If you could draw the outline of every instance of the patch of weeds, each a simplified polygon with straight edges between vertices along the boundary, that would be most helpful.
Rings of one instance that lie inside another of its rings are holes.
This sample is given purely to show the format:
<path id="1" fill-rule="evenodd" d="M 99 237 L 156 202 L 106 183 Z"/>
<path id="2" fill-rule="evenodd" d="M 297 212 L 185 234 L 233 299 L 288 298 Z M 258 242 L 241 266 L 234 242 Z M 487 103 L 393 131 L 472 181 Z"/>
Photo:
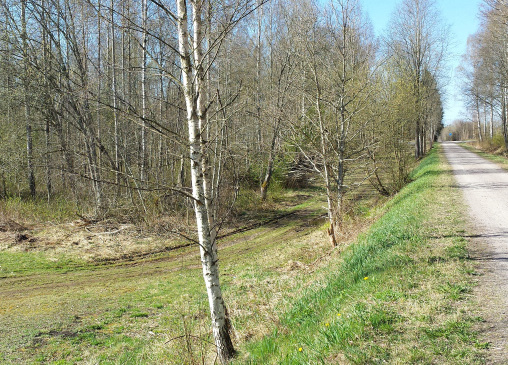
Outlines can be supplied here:
<path id="1" fill-rule="evenodd" d="M 432 265 L 433 264 L 439 263 L 443 263 L 447 260 L 443 257 L 439 256 L 432 255 L 434 256 L 431 256 L 427 257 L 427 263 Z"/>
<path id="2" fill-rule="evenodd" d="M 52 361 L 51 364 L 54 365 L 63 365 L 72 364 L 72 362 L 65 360 L 55 360 L 57 361 Z"/>
<path id="3" fill-rule="evenodd" d="M 445 251 L 447 256 L 451 259 L 455 259 L 462 260 L 467 259 L 469 258 L 469 254 L 466 245 L 467 243 L 464 238 L 461 237 L 457 243 L 452 246 L 446 248 Z"/>
<path id="4" fill-rule="evenodd" d="M 386 289 L 375 293 L 374 297 L 379 300 L 385 302 L 390 302 L 398 300 L 406 295 L 404 293 L 391 289 Z"/>
<path id="5" fill-rule="evenodd" d="M 122 307 L 122 308 L 117 309 L 112 312 L 114 317 L 119 318 L 120 318 L 127 312 L 127 308 Z"/>
<path id="6" fill-rule="evenodd" d="M 46 363 L 47 361 L 47 356 L 44 354 L 39 354 L 35 357 L 35 361 L 42 364 L 42 363 Z"/>
<path id="7" fill-rule="evenodd" d="M 93 332 L 82 332 L 72 341 L 76 344 L 79 344 L 85 342 L 90 345 L 93 346 L 98 346 L 103 344 L 103 340 L 99 338 L 96 332 L 92 331 Z"/>
<path id="8" fill-rule="evenodd" d="M 135 312 L 131 314 L 131 318 L 146 318 L 150 315 L 148 313 L 139 311 L 135 311 Z"/>
<path id="9" fill-rule="evenodd" d="M 353 208 L 354 216 L 363 217 L 367 217 L 369 214 L 371 209 L 369 206 L 361 204 L 357 204 L 359 205 L 355 205 L 354 210 Z"/>
<path id="10" fill-rule="evenodd" d="M 485 342 L 475 341 L 475 347 L 478 349 L 486 350 L 490 348 L 491 344 L 490 342 Z"/>
<path id="11" fill-rule="evenodd" d="M 463 342 L 472 343 L 476 342 L 475 337 L 475 333 L 471 331 L 472 324 L 474 321 L 469 318 L 458 318 L 460 319 L 450 320 L 443 325 L 433 328 L 424 328 L 423 332 L 427 337 L 431 339 L 435 339 L 444 338 L 448 340 L 455 338 L 459 339 Z"/>
<path id="12" fill-rule="evenodd" d="M 462 283 L 453 283 L 447 282 L 445 283 L 440 285 L 439 288 L 440 291 L 448 295 L 449 298 L 456 301 L 461 299 L 465 296 L 464 295 L 471 292 L 471 288 L 467 285 Z"/>
<path id="13" fill-rule="evenodd" d="M 394 331 L 393 325 L 401 320 L 400 315 L 390 310 L 386 310 L 381 308 L 377 308 L 371 312 L 369 316 L 369 321 L 373 329 L 382 332 L 388 333 Z"/>
<path id="14" fill-rule="evenodd" d="M 267 341 L 262 343 L 261 346 L 262 346 L 260 350 L 264 353 L 273 354 L 277 354 L 279 347 L 275 339 L 270 340 L 272 341 Z"/>
<path id="15" fill-rule="evenodd" d="M 102 324 L 92 324 L 94 325 L 90 325 L 85 328 L 85 331 L 98 331 L 104 329 L 104 325 Z"/>

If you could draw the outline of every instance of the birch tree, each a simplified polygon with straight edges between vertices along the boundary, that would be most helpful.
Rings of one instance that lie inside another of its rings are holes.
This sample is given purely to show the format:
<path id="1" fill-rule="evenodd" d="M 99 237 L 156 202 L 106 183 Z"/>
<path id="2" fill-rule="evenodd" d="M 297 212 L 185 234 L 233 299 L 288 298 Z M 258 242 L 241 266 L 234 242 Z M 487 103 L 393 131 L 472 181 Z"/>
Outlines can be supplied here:
<path id="1" fill-rule="evenodd" d="M 205 49 L 205 23 L 204 16 L 206 8 L 204 0 L 190 0 L 190 10 L 185 0 L 176 0 L 177 12 L 175 18 L 178 30 L 178 47 L 182 78 L 182 87 L 186 105 L 191 169 L 192 192 L 199 242 L 203 274 L 208 296 L 212 322 L 212 328 L 218 355 L 221 362 L 226 363 L 233 357 L 235 352 L 230 334 L 230 324 L 227 315 L 219 279 L 217 244 L 217 226 L 214 214 L 212 194 L 212 179 L 207 151 L 208 142 L 204 139 L 207 126 L 206 83 L 206 74 L 210 70 L 205 68 L 205 52 L 212 52 L 214 47 L 217 47 L 221 37 L 224 37 L 237 22 L 255 9 L 255 2 L 246 1 L 237 5 L 238 7 L 231 12 L 227 9 L 223 9 L 229 21 L 219 29 L 219 37 Z M 258 2 L 258 7 L 263 2 Z"/>
<path id="2" fill-rule="evenodd" d="M 507 105 L 508 99 L 508 4 L 505 0 L 485 0 L 482 5 L 481 12 L 481 23 L 477 33 L 469 37 L 467 53 L 463 57 L 459 70 L 463 80 L 462 92 L 472 119 L 475 124 L 475 136 L 481 142 L 487 135 L 487 121 L 490 120 L 490 138 L 494 137 L 494 125 L 497 120 L 500 125 L 506 148 L 508 148 Z M 483 132 L 481 123 L 483 119 Z"/>
<path id="3" fill-rule="evenodd" d="M 484 30 L 485 49 L 486 51 L 483 60 L 486 64 L 482 66 L 487 68 L 489 74 L 494 76 L 493 85 L 497 91 L 498 99 L 499 111 L 505 144 L 505 148 L 508 149 L 508 1 L 504 0 L 485 0 L 482 13 Z"/>

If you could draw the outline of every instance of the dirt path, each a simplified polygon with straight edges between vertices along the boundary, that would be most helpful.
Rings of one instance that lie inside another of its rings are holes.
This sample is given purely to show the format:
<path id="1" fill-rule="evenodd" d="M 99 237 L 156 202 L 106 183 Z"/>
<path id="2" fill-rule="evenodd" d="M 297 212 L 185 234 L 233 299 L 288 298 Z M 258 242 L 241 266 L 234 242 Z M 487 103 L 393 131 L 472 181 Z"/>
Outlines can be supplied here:
<path id="1" fill-rule="evenodd" d="M 453 170 L 458 186 L 462 190 L 466 202 L 469 206 L 469 213 L 471 217 L 475 232 L 473 236 L 472 253 L 473 259 L 478 260 L 478 270 L 481 274 L 476 292 L 481 307 L 482 315 L 486 321 L 481 328 L 486 342 L 490 342 L 489 364 L 508 364 L 508 171 L 453 143 L 443 143 L 445 154 Z"/>

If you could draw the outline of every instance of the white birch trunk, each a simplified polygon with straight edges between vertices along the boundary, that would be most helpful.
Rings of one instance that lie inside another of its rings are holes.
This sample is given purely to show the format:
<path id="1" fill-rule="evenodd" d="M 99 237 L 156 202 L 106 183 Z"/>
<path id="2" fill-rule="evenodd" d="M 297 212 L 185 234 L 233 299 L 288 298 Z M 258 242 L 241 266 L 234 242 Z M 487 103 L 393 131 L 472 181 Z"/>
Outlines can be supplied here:
<path id="1" fill-rule="evenodd" d="M 481 119 L 480 109 L 479 100 L 479 96 L 477 95 L 475 96 L 476 100 L 476 105 L 477 123 L 478 139 L 481 143 L 483 140 L 482 136 Z"/>
<path id="2" fill-rule="evenodd" d="M 493 129 L 494 121 L 494 107 L 492 103 L 490 105 L 491 114 L 490 119 L 490 138 L 492 139 L 494 135 L 494 127 Z"/>
<path id="3" fill-rule="evenodd" d="M 203 20 L 201 15 L 204 9 L 203 0 L 195 0 L 191 2 L 192 6 L 193 36 L 193 52 L 194 60 L 195 82 L 194 92 L 197 98 L 196 109 L 198 120 L 198 127 L 200 131 L 203 131 L 208 128 L 207 124 L 206 109 L 206 82 L 203 61 Z M 214 242 L 217 234 L 216 229 L 214 211 L 212 206 L 213 202 L 211 175 L 211 167 L 209 161 L 208 156 L 205 152 L 207 142 L 204 137 L 200 132 L 199 138 L 201 151 L 204 195 L 208 222 L 212 239 Z"/>
<path id="4" fill-rule="evenodd" d="M 183 88 L 186 104 L 189 136 L 191 167 L 192 192 L 194 199 L 194 207 L 199 239 L 203 274 L 208 296 L 211 315 L 213 333 L 219 358 L 222 363 L 228 362 L 234 356 L 234 350 L 229 333 L 229 324 L 221 291 L 219 279 L 217 248 L 214 235 L 211 234 L 212 228 L 209 224 L 209 211 L 205 196 L 205 172 L 207 171 L 206 160 L 203 155 L 203 140 L 201 134 L 202 121 L 205 120 L 205 110 L 202 98 L 203 83 L 201 63 L 201 21 L 202 1 L 191 1 L 193 9 L 194 47 L 200 49 L 194 51 L 194 70 L 191 61 L 191 55 L 189 49 L 189 37 L 186 0 L 177 0 L 179 47 Z M 193 80 L 197 81 L 193 85 Z"/>

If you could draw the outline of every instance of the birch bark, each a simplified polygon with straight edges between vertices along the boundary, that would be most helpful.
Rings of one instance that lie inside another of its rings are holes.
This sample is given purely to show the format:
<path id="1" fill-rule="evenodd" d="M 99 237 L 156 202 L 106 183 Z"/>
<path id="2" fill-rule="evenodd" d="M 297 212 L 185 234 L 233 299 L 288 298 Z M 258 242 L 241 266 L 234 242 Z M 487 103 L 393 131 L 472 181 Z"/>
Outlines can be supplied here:
<path id="1" fill-rule="evenodd" d="M 192 190 L 197 225 L 203 274 L 208 296 L 211 315 L 213 333 L 219 359 L 223 363 L 227 363 L 234 355 L 235 351 L 229 333 L 230 327 L 222 295 L 219 278 L 216 238 L 214 233 L 215 228 L 210 225 L 211 212 L 206 195 L 207 171 L 208 171 L 207 160 L 204 152 L 205 142 L 201 135 L 203 124 L 206 119 L 206 109 L 204 105 L 204 83 L 202 62 L 202 18 L 203 2 L 196 0 L 191 2 L 193 12 L 192 16 L 194 59 L 194 63 L 191 62 L 191 53 L 189 49 L 189 35 L 187 5 L 185 0 L 176 0 L 178 15 L 179 56 L 181 65 L 183 90 L 186 104 L 190 152 Z"/>

